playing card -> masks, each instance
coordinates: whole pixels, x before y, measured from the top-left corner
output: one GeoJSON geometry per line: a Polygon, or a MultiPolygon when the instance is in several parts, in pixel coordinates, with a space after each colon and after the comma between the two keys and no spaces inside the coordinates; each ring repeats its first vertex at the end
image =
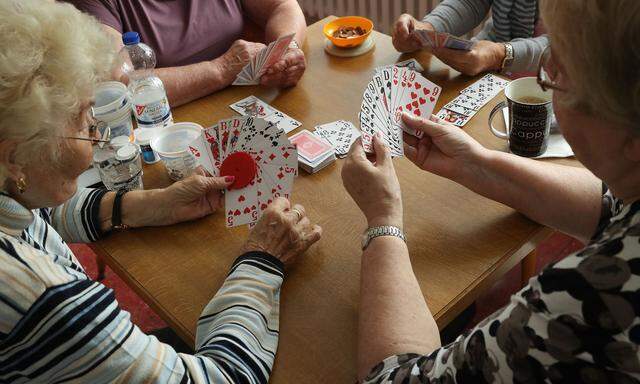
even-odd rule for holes
{"type": "Polygon", "coordinates": [[[415,29],[414,34],[415,32],[418,38],[421,42],[423,47],[427,47],[432,49],[438,47],[436,39],[437,32],[436,32],[432,30],[416,30],[415,29]]]}
{"type": "Polygon", "coordinates": [[[291,143],[295,144],[299,155],[301,156],[309,162],[312,163],[326,155],[326,151],[332,151],[332,146],[325,142],[307,130],[304,130],[294,135],[289,139],[291,143]]]}
{"type": "Polygon", "coordinates": [[[393,66],[410,68],[411,69],[418,72],[422,72],[425,70],[424,69],[416,59],[409,59],[393,64],[379,67],[375,67],[374,74],[378,74],[380,71],[384,70],[388,70],[390,71],[393,66]]]}
{"type": "Polygon", "coordinates": [[[454,36],[449,35],[445,42],[444,47],[452,49],[459,50],[470,51],[475,44],[475,42],[464,39],[454,36]]]}
{"type": "Polygon", "coordinates": [[[197,164],[202,167],[212,176],[218,176],[218,168],[214,165],[214,161],[212,153],[208,142],[205,137],[204,130],[201,135],[197,137],[194,141],[190,143],[188,147],[191,153],[195,156],[197,164]]]}
{"type": "Polygon", "coordinates": [[[289,45],[295,36],[295,32],[290,34],[279,38],[276,41],[270,44],[270,48],[263,62],[257,72],[258,77],[262,76],[267,69],[280,60],[287,50],[289,45]]]}
{"type": "Polygon", "coordinates": [[[245,188],[228,190],[225,193],[225,200],[226,222],[227,227],[233,227],[246,224],[257,221],[259,217],[259,208],[257,192],[258,191],[258,187],[255,181],[245,188]]]}
{"type": "Polygon", "coordinates": [[[289,116],[278,110],[274,110],[274,112],[270,115],[265,117],[265,120],[274,124],[281,129],[286,133],[288,133],[302,125],[300,122],[294,119],[289,116]]]}
{"type": "Polygon", "coordinates": [[[488,74],[460,92],[476,99],[484,105],[502,91],[509,83],[509,81],[492,74],[488,74]]]}
{"type": "Polygon", "coordinates": [[[340,120],[334,122],[321,125],[315,127],[315,131],[314,133],[328,141],[334,148],[335,152],[338,157],[345,157],[353,144],[361,134],[351,122],[340,120]]]}
{"type": "Polygon", "coordinates": [[[436,45],[439,49],[440,48],[444,47],[450,35],[446,34],[448,33],[436,32],[436,45]]]}
{"type": "Polygon", "coordinates": [[[238,113],[243,116],[251,116],[255,117],[264,118],[272,114],[275,110],[275,109],[255,96],[251,95],[228,106],[238,113]]]}
{"type": "Polygon", "coordinates": [[[459,127],[463,127],[471,118],[471,117],[460,114],[456,112],[447,110],[443,108],[435,115],[439,118],[443,120],[448,123],[452,124],[459,127]]]}
{"type": "Polygon", "coordinates": [[[414,71],[412,71],[406,75],[406,81],[403,81],[400,86],[403,90],[402,95],[398,100],[396,109],[393,112],[393,122],[399,125],[401,114],[405,112],[415,116],[428,118],[432,113],[434,109],[441,92],[441,88],[435,84],[421,76],[414,71]]]}

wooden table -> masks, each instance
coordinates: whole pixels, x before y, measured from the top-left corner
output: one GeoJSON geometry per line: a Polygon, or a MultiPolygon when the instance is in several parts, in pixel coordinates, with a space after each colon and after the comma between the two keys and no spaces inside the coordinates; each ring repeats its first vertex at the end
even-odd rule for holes
{"type": "MultiPolygon", "coordinates": [[[[294,266],[288,270],[281,301],[281,338],[271,383],[346,383],[355,381],[360,259],[360,237],[366,221],[342,186],[340,172],[343,162],[339,160],[316,175],[301,173],[295,182],[293,200],[304,205],[310,218],[324,227],[324,237],[294,266]]],[[[482,197],[448,180],[423,172],[403,158],[395,160],[404,198],[405,224],[413,267],[429,305],[440,327],[446,325],[481,293],[535,248],[552,231],[534,223],[511,209],[482,197]]],[[[147,228],[112,234],[97,244],[97,250],[110,266],[189,343],[193,344],[197,320],[201,311],[221,285],[247,234],[247,228],[225,229],[223,211],[202,220],[163,228],[147,228]]],[[[309,68],[296,88],[280,91],[254,87],[232,87],[174,110],[175,121],[193,121],[205,126],[233,115],[228,105],[252,93],[303,123],[303,128],[312,130],[315,125],[340,119],[356,122],[364,87],[372,76],[374,68],[408,58],[397,53],[392,46],[390,37],[376,32],[372,35],[376,43],[374,51],[357,58],[338,58],[327,55],[323,49],[322,27],[327,19],[309,26],[305,47],[309,68]]],[[[424,75],[444,88],[437,109],[453,98],[475,79],[462,76],[426,53],[415,55],[425,68],[424,75]]],[[[487,127],[488,113],[499,97],[482,109],[464,129],[486,147],[506,151],[506,143],[494,137],[487,127]]],[[[145,167],[145,187],[150,188],[167,186],[170,182],[161,164],[145,167]]]]}

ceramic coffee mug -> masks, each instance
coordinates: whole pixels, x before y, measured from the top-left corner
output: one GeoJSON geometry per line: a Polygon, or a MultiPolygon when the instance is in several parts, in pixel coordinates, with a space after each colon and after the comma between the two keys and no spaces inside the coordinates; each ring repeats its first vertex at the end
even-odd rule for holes
{"type": "Polygon", "coordinates": [[[507,100],[500,103],[492,110],[489,119],[489,125],[493,134],[498,137],[509,141],[509,148],[512,153],[525,157],[535,157],[541,155],[546,151],[552,119],[552,91],[542,91],[535,77],[525,77],[513,81],[504,89],[507,100]],[[509,109],[509,120],[506,124],[507,132],[498,131],[493,125],[494,116],[505,108],[509,109]]]}

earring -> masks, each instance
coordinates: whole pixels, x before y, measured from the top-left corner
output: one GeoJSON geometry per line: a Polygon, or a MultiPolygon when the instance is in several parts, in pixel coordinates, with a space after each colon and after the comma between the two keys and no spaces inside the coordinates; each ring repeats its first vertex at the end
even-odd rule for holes
{"type": "Polygon", "coordinates": [[[27,187],[27,185],[26,181],[24,177],[20,177],[16,182],[16,186],[20,193],[24,193],[27,187]]]}

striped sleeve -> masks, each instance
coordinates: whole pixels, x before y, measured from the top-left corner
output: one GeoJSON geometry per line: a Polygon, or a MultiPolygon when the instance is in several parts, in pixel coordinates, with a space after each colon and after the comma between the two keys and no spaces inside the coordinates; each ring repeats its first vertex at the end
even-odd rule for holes
{"type": "Polygon", "coordinates": [[[534,38],[518,38],[511,41],[514,52],[514,60],[511,66],[505,69],[511,72],[533,72],[537,70],[541,56],[546,48],[549,44],[549,40],[547,35],[542,35],[534,38]]]}
{"type": "Polygon", "coordinates": [[[444,0],[439,5],[434,8],[432,12],[424,17],[423,21],[431,24],[436,31],[449,33],[456,36],[461,36],[471,31],[484,21],[492,6],[493,0],[444,0]]]}
{"type": "Polygon", "coordinates": [[[105,189],[96,189],[84,188],[78,190],[74,196],[62,205],[51,210],[51,224],[65,241],[72,243],[86,243],[95,241],[101,236],[99,214],[100,204],[103,197],[108,191],[105,189]]]}
{"type": "Polygon", "coordinates": [[[222,287],[205,309],[198,323],[197,338],[197,352],[193,355],[179,354],[170,346],[159,342],[155,337],[145,335],[131,321],[128,313],[120,309],[112,290],[97,282],[85,279],[73,280],[46,288],[28,310],[18,308],[23,316],[9,334],[0,339],[0,382],[68,382],[187,383],[267,383],[273,365],[278,339],[279,293],[283,278],[282,266],[279,261],[264,253],[251,253],[243,256],[236,261],[222,287]]]}

